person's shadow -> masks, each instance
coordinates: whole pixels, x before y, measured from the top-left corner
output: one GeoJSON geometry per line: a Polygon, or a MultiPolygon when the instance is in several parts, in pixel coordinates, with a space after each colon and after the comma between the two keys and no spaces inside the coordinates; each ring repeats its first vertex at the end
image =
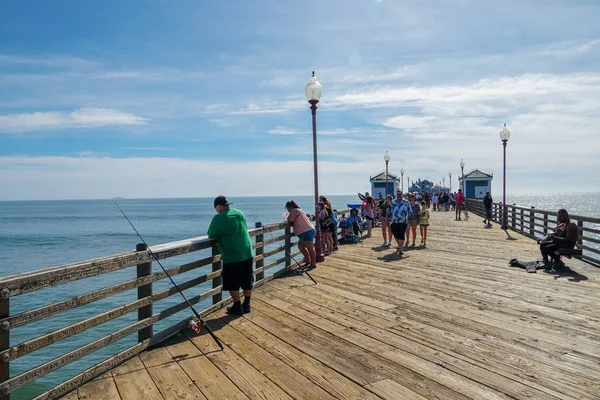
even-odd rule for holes
{"type": "Polygon", "coordinates": [[[558,279],[562,277],[566,277],[569,281],[573,282],[577,282],[584,281],[588,280],[588,277],[577,272],[568,267],[562,267],[564,268],[559,268],[555,270],[544,270],[544,273],[550,274],[554,276],[554,279],[558,279]]]}
{"type": "Polygon", "coordinates": [[[382,245],[374,247],[373,247],[370,249],[376,252],[381,252],[387,250],[389,250],[391,246],[389,245],[382,245]]]}
{"type": "Polygon", "coordinates": [[[410,257],[405,254],[403,255],[399,255],[395,252],[393,253],[387,254],[381,257],[376,258],[385,262],[389,262],[398,261],[410,257]]]}

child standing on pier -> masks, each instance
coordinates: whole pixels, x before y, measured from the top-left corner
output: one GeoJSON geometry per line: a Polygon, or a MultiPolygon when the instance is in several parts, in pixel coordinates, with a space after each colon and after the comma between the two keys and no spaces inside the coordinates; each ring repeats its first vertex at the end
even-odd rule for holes
{"type": "Polygon", "coordinates": [[[426,205],[425,201],[421,202],[420,221],[420,228],[421,244],[424,248],[426,246],[427,234],[427,232],[429,224],[429,220],[430,216],[429,211],[426,206],[426,205]]]}

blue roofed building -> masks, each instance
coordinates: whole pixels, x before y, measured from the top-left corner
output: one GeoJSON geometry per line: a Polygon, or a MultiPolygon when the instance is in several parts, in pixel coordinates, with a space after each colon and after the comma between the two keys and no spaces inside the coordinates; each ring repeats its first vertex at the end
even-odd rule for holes
{"type": "MultiPolygon", "coordinates": [[[[465,198],[483,198],[487,192],[491,192],[491,185],[493,178],[493,174],[485,173],[477,169],[476,169],[464,175],[464,190],[465,198]]],[[[461,189],[463,186],[463,181],[462,177],[458,177],[461,189]]]]}

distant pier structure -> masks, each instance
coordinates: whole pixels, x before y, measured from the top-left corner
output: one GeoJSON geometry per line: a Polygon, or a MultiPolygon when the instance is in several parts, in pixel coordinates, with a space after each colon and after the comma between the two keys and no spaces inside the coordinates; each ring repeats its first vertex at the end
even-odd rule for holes
{"type": "Polygon", "coordinates": [[[413,181],[408,191],[412,193],[418,192],[419,193],[429,192],[433,192],[435,184],[429,180],[425,179],[421,180],[420,177],[417,181],[413,181]]]}
{"type": "MultiPolygon", "coordinates": [[[[464,175],[464,184],[465,198],[483,198],[487,192],[492,192],[491,185],[493,178],[493,174],[489,174],[476,169],[464,175]]],[[[463,187],[462,182],[462,177],[459,176],[459,181],[460,187],[463,187]]]]}

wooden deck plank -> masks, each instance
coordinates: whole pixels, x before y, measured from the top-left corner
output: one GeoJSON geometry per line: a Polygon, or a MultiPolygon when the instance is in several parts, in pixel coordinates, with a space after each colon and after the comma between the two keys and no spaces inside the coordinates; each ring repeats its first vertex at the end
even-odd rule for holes
{"type": "MultiPolygon", "coordinates": [[[[560,394],[546,390],[534,383],[525,385],[514,376],[499,374],[497,369],[487,369],[484,363],[479,363],[469,357],[461,357],[453,351],[440,351],[439,347],[433,348],[399,335],[388,329],[380,328],[368,322],[364,323],[354,318],[352,313],[345,315],[341,313],[331,313],[330,302],[323,302],[323,306],[319,305],[297,298],[291,294],[282,292],[273,292],[272,295],[281,298],[295,306],[308,312],[333,321],[340,325],[394,347],[398,349],[400,353],[406,352],[404,365],[413,370],[415,369],[409,365],[418,364],[428,365],[423,361],[428,361],[433,364],[430,369],[437,369],[436,365],[443,364],[445,368],[459,375],[463,374],[474,378],[478,381],[495,390],[502,391],[511,396],[518,397],[525,393],[531,398],[541,398],[547,395],[559,398],[560,394]],[[416,360],[413,356],[420,358],[416,360]]],[[[392,359],[400,359],[394,354],[392,359]]],[[[365,348],[371,348],[367,342],[365,348]]],[[[462,376],[454,379],[462,380],[462,376]]]]}
{"type": "Polygon", "coordinates": [[[79,400],[78,394],[78,390],[76,389],[61,398],[63,400],[79,400]]]}
{"type": "MultiPolygon", "coordinates": [[[[416,314],[411,314],[410,318],[396,315],[393,319],[395,325],[391,330],[385,323],[385,315],[375,315],[367,320],[362,319],[364,307],[336,297],[327,297],[322,289],[317,297],[313,292],[304,289],[291,289],[288,293],[298,297],[304,301],[315,304],[324,300],[329,308],[339,312],[358,319],[378,328],[386,328],[395,334],[401,335],[416,343],[424,344],[432,348],[443,349],[447,352],[452,352],[453,357],[464,356],[466,360],[476,361],[478,366],[485,366],[493,359],[497,372],[524,382],[542,391],[544,386],[569,396],[573,393],[580,393],[579,385],[600,392],[600,383],[594,382],[591,376],[587,376],[586,370],[580,370],[569,378],[580,383],[575,387],[564,385],[559,381],[572,373],[558,369],[546,362],[551,359],[548,354],[542,354],[535,359],[536,363],[530,361],[536,349],[529,348],[519,348],[513,344],[507,349],[498,345],[499,341],[495,339],[491,340],[485,335],[465,329],[452,329],[456,325],[445,323],[441,320],[425,317],[420,320],[415,320],[416,314]],[[543,386],[535,382],[542,380],[543,386]],[[343,303],[343,306],[336,306],[336,303],[343,303]]],[[[320,285],[320,290],[325,286],[320,285]]]]}
{"type": "MultiPolygon", "coordinates": [[[[411,302],[424,306],[435,304],[437,309],[458,315],[466,315],[481,322],[497,326],[537,338],[555,345],[565,344],[563,338],[567,336],[577,339],[568,344],[577,351],[594,356],[600,355],[600,348],[595,340],[563,326],[555,325],[552,332],[547,332],[546,328],[535,320],[530,320],[528,324],[523,324],[517,317],[505,314],[500,311],[494,311],[484,308],[476,303],[469,303],[457,296],[452,296],[452,304],[448,305],[449,301],[443,301],[444,297],[438,294],[437,290],[430,293],[419,292],[416,296],[408,287],[406,290],[390,292],[389,297],[391,301],[402,301],[411,302]],[[557,336],[555,332],[562,334],[557,336]]],[[[386,275],[386,279],[379,282],[372,281],[361,285],[356,277],[339,277],[335,283],[336,287],[340,285],[357,289],[362,287],[375,293],[381,293],[391,283],[396,283],[396,279],[386,275]]],[[[334,276],[339,276],[333,272],[324,272],[322,276],[330,279],[334,276]]],[[[487,300],[484,295],[481,300],[487,300]]],[[[379,295],[375,298],[383,298],[379,295]]]]}
{"type": "Polygon", "coordinates": [[[163,400],[163,397],[147,371],[143,370],[116,375],[114,378],[119,393],[123,399],[133,399],[156,400],[163,400]]]}
{"type": "Polygon", "coordinates": [[[154,367],[148,368],[148,372],[156,385],[165,399],[198,399],[205,400],[206,398],[200,390],[176,362],[166,363],[154,367]]]}
{"type": "Polygon", "coordinates": [[[403,399],[408,400],[426,400],[426,398],[410,390],[394,381],[390,379],[385,379],[365,386],[372,391],[384,399],[389,400],[403,399]]]}
{"type": "Polygon", "coordinates": [[[288,326],[281,322],[282,313],[277,310],[271,310],[265,308],[268,314],[263,314],[255,309],[250,316],[243,317],[249,319],[255,324],[271,333],[289,345],[314,358],[360,385],[364,385],[385,378],[372,368],[359,363],[355,359],[346,357],[343,355],[334,351],[333,346],[327,346],[327,340],[321,337],[318,332],[304,331],[296,331],[288,326]]]}
{"type": "MultiPolygon", "coordinates": [[[[554,343],[545,344],[540,338],[543,334],[536,330],[532,331],[529,335],[518,330],[509,331],[508,334],[531,347],[542,347],[547,348],[550,354],[556,356],[563,354],[572,353],[570,347],[562,346],[565,342],[562,336],[556,334],[554,343]]],[[[475,326],[481,326],[484,313],[480,312],[475,315],[470,315],[463,310],[459,310],[453,313],[450,309],[450,314],[452,319],[462,318],[466,321],[464,327],[475,326]]],[[[419,301],[413,297],[406,300],[404,307],[413,307],[417,302],[416,312],[421,312],[421,310],[430,310],[431,301],[419,301]]],[[[580,363],[585,363],[585,368],[588,368],[594,364],[596,358],[592,356],[586,355],[587,357],[577,361],[580,363]]],[[[496,323],[492,323],[491,330],[503,332],[505,328],[505,322],[500,321],[496,323]]],[[[432,313],[433,316],[445,314],[439,310],[446,305],[436,308],[432,313]]],[[[402,310],[398,313],[403,314],[402,310]]],[[[570,340],[568,343],[573,344],[570,340]]],[[[501,332],[500,336],[504,335],[501,332]]],[[[549,334],[552,335],[554,331],[549,334]]]]}
{"type": "Polygon", "coordinates": [[[233,351],[227,347],[222,351],[207,353],[207,357],[250,399],[279,399],[283,400],[292,398],[284,391],[267,377],[263,375],[255,368],[240,357],[233,351]]]}
{"type": "Polygon", "coordinates": [[[122,364],[116,367],[110,371],[113,377],[114,376],[142,370],[146,369],[140,358],[136,355],[122,364]]]}
{"type": "Polygon", "coordinates": [[[346,377],[312,357],[289,345],[270,332],[261,328],[245,318],[240,318],[229,321],[229,325],[243,335],[275,356],[282,361],[286,363],[318,385],[336,398],[343,399],[357,399],[374,400],[379,398],[346,377]]]}
{"type": "MultiPolygon", "coordinates": [[[[282,293],[260,294],[270,304],[290,313],[296,308],[294,315],[306,322],[314,325],[367,350],[377,353],[383,357],[397,362],[404,367],[467,396],[473,398],[499,399],[504,397],[502,393],[497,390],[507,385],[507,394],[514,395],[514,386],[519,390],[529,389],[519,383],[508,379],[500,379],[494,372],[484,370],[468,363],[462,363],[436,351],[436,355],[432,356],[432,351],[426,347],[413,344],[400,337],[374,327],[361,326],[359,321],[332,313],[323,307],[315,306],[311,307],[301,302],[294,302],[293,297],[282,293]],[[287,306],[286,302],[274,300],[271,296],[281,295],[294,303],[287,306]],[[474,376],[480,378],[475,382],[461,375],[457,370],[466,372],[466,376],[474,376]],[[438,364],[447,363],[441,369],[438,364]],[[457,368],[453,368],[453,364],[459,364],[457,368]],[[331,323],[327,318],[335,319],[331,323]],[[410,352],[420,355],[415,357],[410,352]],[[303,306],[309,311],[303,311],[303,306]]],[[[540,398],[543,393],[530,389],[530,398],[540,398]]]]}
{"type": "MultiPolygon", "coordinates": [[[[198,348],[188,337],[196,335],[188,329],[183,333],[171,338],[165,342],[165,346],[173,359],[177,360],[179,364],[186,373],[204,395],[207,399],[249,399],[246,395],[201,352],[198,348]]],[[[202,335],[208,335],[203,329],[202,335]]]]}
{"type": "Polygon", "coordinates": [[[224,399],[245,400],[249,398],[220,370],[205,356],[196,356],[179,361],[179,363],[188,376],[193,378],[195,384],[207,399],[224,399]]]}
{"type": "MultiPolygon", "coordinates": [[[[288,275],[270,282],[254,292],[253,312],[240,318],[225,317],[222,309],[207,317],[207,321],[227,347],[222,352],[204,330],[197,335],[188,330],[149,352],[145,352],[94,381],[93,385],[114,381],[122,399],[172,398],[243,399],[254,398],[431,399],[504,399],[600,399],[600,318],[597,309],[600,298],[600,270],[577,260],[566,261],[579,275],[570,278],[541,272],[530,274],[506,264],[510,258],[533,260],[540,257],[538,248],[533,240],[511,232],[512,241],[500,229],[484,229],[479,218],[454,222],[453,213],[435,212],[432,216],[427,249],[409,249],[401,260],[391,256],[394,250],[382,247],[379,230],[361,244],[343,246],[310,274],[318,281],[316,285],[305,276],[288,275]]],[[[104,392],[88,384],[81,388],[78,396],[104,392]]]]}
{"type": "MultiPolygon", "coordinates": [[[[399,383],[426,397],[434,399],[460,399],[465,397],[430,380],[394,362],[383,358],[378,355],[363,348],[354,343],[347,341],[345,334],[352,334],[348,331],[336,331],[337,335],[322,330],[315,325],[307,325],[305,321],[257,299],[258,310],[272,319],[266,323],[258,322],[261,326],[270,331],[274,330],[271,320],[275,320],[294,330],[300,334],[300,340],[307,339],[307,343],[317,343],[318,347],[312,356],[335,369],[340,368],[346,376],[353,376],[355,382],[359,371],[369,379],[361,384],[366,384],[378,381],[385,377],[397,379],[399,383]]],[[[256,321],[255,316],[251,316],[252,321],[256,321]]],[[[304,346],[303,351],[311,351],[304,346]]],[[[379,348],[384,349],[383,344],[379,348]]],[[[384,347],[388,350],[392,347],[384,347]]],[[[294,314],[299,312],[295,309],[294,314]]]]}
{"type": "Polygon", "coordinates": [[[226,324],[234,319],[226,318],[222,320],[221,325],[218,330],[220,339],[224,341],[235,353],[254,367],[264,376],[271,380],[293,398],[318,400],[323,399],[335,399],[330,394],[304,376],[300,374],[289,365],[281,361],[226,324]]]}
{"type": "Polygon", "coordinates": [[[138,355],[146,368],[150,368],[156,366],[173,362],[173,359],[169,351],[162,346],[159,346],[148,349],[138,355]]]}
{"type": "Polygon", "coordinates": [[[83,386],[78,389],[78,395],[80,400],[122,400],[117,389],[114,379],[111,376],[103,379],[96,379],[83,386]]]}
{"type": "MultiPolygon", "coordinates": [[[[523,311],[533,314],[538,318],[546,318],[550,320],[562,319],[566,323],[577,323],[583,326],[589,325],[590,329],[585,333],[595,333],[594,326],[598,321],[597,313],[590,313],[580,309],[575,312],[565,313],[561,308],[564,301],[572,299],[563,294],[558,294],[557,300],[562,300],[556,305],[548,303],[548,292],[540,292],[539,299],[536,303],[537,296],[526,301],[522,300],[521,296],[513,293],[524,288],[515,286],[513,292],[490,288],[489,280],[485,280],[472,282],[463,277],[459,280],[436,273],[423,272],[423,269],[413,270],[406,266],[401,281],[396,282],[401,289],[408,285],[407,277],[411,285],[411,290],[425,290],[438,289],[435,293],[450,295],[460,294],[460,300],[476,299],[480,305],[481,295],[485,293],[488,299],[484,306],[506,312],[510,310],[513,314],[523,311]],[[501,303],[501,307],[495,305],[501,303]]],[[[376,267],[372,267],[373,272],[377,271],[383,275],[394,277],[393,270],[376,267]]],[[[333,261],[328,269],[342,269],[343,267],[333,261]]],[[[534,294],[535,288],[528,289],[528,295],[534,294]]],[[[507,289],[511,286],[507,283],[503,283],[502,287],[507,289]]],[[[592,300],[588,295],[587,301],[592,305],[592,300]]],[[[356,269],[360,270],[364,266],[356,265],[356,269]]]]}

